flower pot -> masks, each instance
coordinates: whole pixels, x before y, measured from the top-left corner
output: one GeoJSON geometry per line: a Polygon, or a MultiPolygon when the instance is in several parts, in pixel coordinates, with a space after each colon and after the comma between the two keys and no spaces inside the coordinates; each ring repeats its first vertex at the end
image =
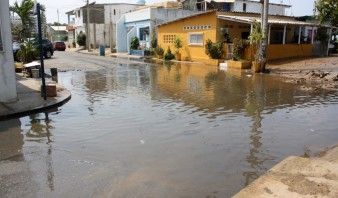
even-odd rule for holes
{"type": "Polygon", "coordinates": [[[176,55],[176,60],[180,61],[181,59],[181,55],[182,54],[178,53],[176,55]]]}
{"type": "Polygon", "coordinates": [[[261,62],[257,61],[253,61],[252,64],[253,65],[252,70],[257,73],[260,72],[261,62]]]}

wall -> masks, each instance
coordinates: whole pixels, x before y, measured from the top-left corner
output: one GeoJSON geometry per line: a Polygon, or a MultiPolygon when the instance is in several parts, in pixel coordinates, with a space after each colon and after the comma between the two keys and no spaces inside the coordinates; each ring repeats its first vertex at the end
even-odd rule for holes
{"type": "Polygon", "coordinates": [[[119,35],[119,39],[116,40],[116,49],[118,53],[123,52],[127,52],[128,48],[127,47],[127,29],[124,24],[125,19],[125,15],[123,15],[117,22],[115,32],[116,30],[116,35],[119,35]]]}
{"type": "MultiPolygon", "coordinates": [[[[239,12],[243,12],[243,3],[246,3],[246,12],[261,13],[262,6],[263,5],[258,2],[239,1],[238,1],[237,0],[234,4],[233,11],[239,12]]],[[[270,3],[269,8],[269,14],[272,15],[284,15],[286,14],[284,6],[272,5],[270,3]]]]}
{"type": "Polygon", "coordinates": [[[121,3],[123,4],[109,4],[104,6],[104,10],[105,24],[104,30],[106,34],[106,39],[105,45],[108,46],[111,44],[116,47],[116,24],[119,19],[126,13],[136,10],[140,5],[134,4],[125,4],[121,3]],[[110,39],[112,39],[112,44],[110,40],[110,39]]]}
{"type": "Polygon", "coordinates": [[[284,45],[268,45],[268,47],[267,56],[268,60],[273,60],[287,58],[303,57],[307,57],[312,56],[312,51],[313,45],[309,44],[286,44],[284,45]]]}
{"type": "Polygon", "coordinates": [[[0,102],[11,102],[17,100],[16,77],[14,67],[14,63],[12,47],[12,40],[11,29],[9,9],[9,4],[8,0],[0,0],[0,27],[3,51],[0,52],[0,102]]]}
{"type": "Polygon", "coordinates": [[[175,51],[175,47],[174,49],[173,43],[169,43],[164,41],[164,36],[171,35],[177,35],[182,39],[183,43],[183,47],[181,51],[182,60],[196,61],[210,59],[205,53],[205,47],[204,45],[206,40],[209,39],[214,42],[216,42],[216,31],[217,27],[216,18],[216,12],[210,12],[202,15],[194,16],[187,18],[174,22],[168,24],[162,25],[158,27],[158,44],[161,45],[165,52],[166,53],[169,46],[173,54],[175,51]],[[204,42],[203,46],[188,46],[188,33],[203,33],[203,38],[204,42]],[[211,26],[211,29],[202,29],[184,30],[183,27],[186,26],[200,26],[202,25],[211,26]]]}

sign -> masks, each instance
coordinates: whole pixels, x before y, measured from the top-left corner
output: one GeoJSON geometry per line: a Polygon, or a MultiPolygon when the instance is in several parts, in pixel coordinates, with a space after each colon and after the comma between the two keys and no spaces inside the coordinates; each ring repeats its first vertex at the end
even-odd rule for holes
{"type": "Polygon", "coordinates": [[[3,41],[2,34],[3,36],[2,32],[2,29],[1,18],[0,21],[0,52],[3,52],[4,50],[3,45],[3,41]]]}

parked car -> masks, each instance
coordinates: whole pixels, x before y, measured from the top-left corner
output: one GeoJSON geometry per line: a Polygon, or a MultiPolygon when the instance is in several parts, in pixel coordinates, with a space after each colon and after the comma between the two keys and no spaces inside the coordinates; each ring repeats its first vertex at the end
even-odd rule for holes
{"type": "Polygon", "coordinates": [[[17,53],[20,49],[20,44],[17,42],[13,42],[13,56],[15,61],[19,61],[17,59],[17,53]]]}
{"type": "Polygon", "coordinates": [[[53,43],[54,50],[63,51],[65,51],[66,47],[65,43],[63,42],[57,42],[53,43]]]}
{"type": "MultiPolygon", "coordinates": [[[[43,38],[42,41],[42,48],[44,57],[48,59],[52,57],[54,53],[53,43],[49,40],[45,38],[43,38]]],[[[39,43],[38,39],[35,39],[31,41],[37,50],[38,48],[39,50],[39,43]]]]}
{"type": "MultiPolygon", "coordinates": [[[[47,59],[52,57],[54,52],[54,50],[53,45],[51,41],[47,39],[42,39],[42,48],[45,59],[46,57],[47,59]]],[[[38,46],[38,42],[37,42],[34,44],[38,47],[36,48],[40,48],[38,46]]]]}

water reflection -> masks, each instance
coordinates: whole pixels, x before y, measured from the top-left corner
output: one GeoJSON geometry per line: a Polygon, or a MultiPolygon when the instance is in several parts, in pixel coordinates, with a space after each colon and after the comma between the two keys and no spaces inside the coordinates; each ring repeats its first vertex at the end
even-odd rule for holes
{"type": "Polygon", "coordinates": [[[18,119],[13,119],[5,121],[0,121],[0,161],[3,160],[9,160],[20,161],[24,159],[22,152],[22,147],[24,143],[23,139],[23,135],[21,132],[21,123],[19,119],[17,118],[18,119]]]}
{"type": "Polygon", "coordinates": [[[47,182],[49,188],[52,192],[54,189],[54,179],[53,158],[53,149],[52,145],[53,139],[52,141],[53,133],[52,135],[51,131],[53,128],[52,123],[53,125],[53,121],[48,114],[52,114],[59,111],[56,107],[56,109],[51,109],[43,113],[31,115],[29,117],[30,121],[30,127],[26,133],[26,135],[27,141],[31,141],[41,143],[45,143],[48,145],[47,150],[45,157],[45,162],[47,182]]]}
{"type": "MultiPolygon", "coordinates": [[[[327,112],[327,106],[337,107],[338,101],[336,94],[325,92],[310,93],[301,91],[298,85],[289,84],[273,76],[256,74],[239,70],[220,71],[216,68],[202,65],[165,63],[161,65],[132,64],[128,65],[119,64],[96,71],[76,71],[62,73],[59,77],[59,83],[72,91],[72,100],[56,113],[48,112],[30,116],[23,128],[26,135],[26,148],[40,146],[42,151],[43,166],[46,170],[42,180],[48,190],[62,194],[61,180],[65,178],[69,181],[78,181],[79,188],[91,186],[85,190],[92,191],[97,187],[121,196],[156,197],[205,197],[209,196],[229,197],[242,187],[248,184],[287,155],[296,154],[315,140],[322,138],[325,143],[336,139],[337,122],[331,122],[337,115],[336,111],[327,112]],[[329,114],[320,123],[325,134],[309,132],[304,123],[321,113],[329,114]],[[68,170],[74,170],[81,176],[74,179],[74,172],[68,170]],[[67,160],[62,159],[65,150],[67,150],[67,160]],[[94,170],[93,164],[103,165],[94,170]],[[69,164],[73,165],[73,169],[69,168],[69,164]],[[62,155],[56,155],[62,150],[62,155]]],[[[74,184],[70,182],[63,185],[68,187],[74,184]]]]}

